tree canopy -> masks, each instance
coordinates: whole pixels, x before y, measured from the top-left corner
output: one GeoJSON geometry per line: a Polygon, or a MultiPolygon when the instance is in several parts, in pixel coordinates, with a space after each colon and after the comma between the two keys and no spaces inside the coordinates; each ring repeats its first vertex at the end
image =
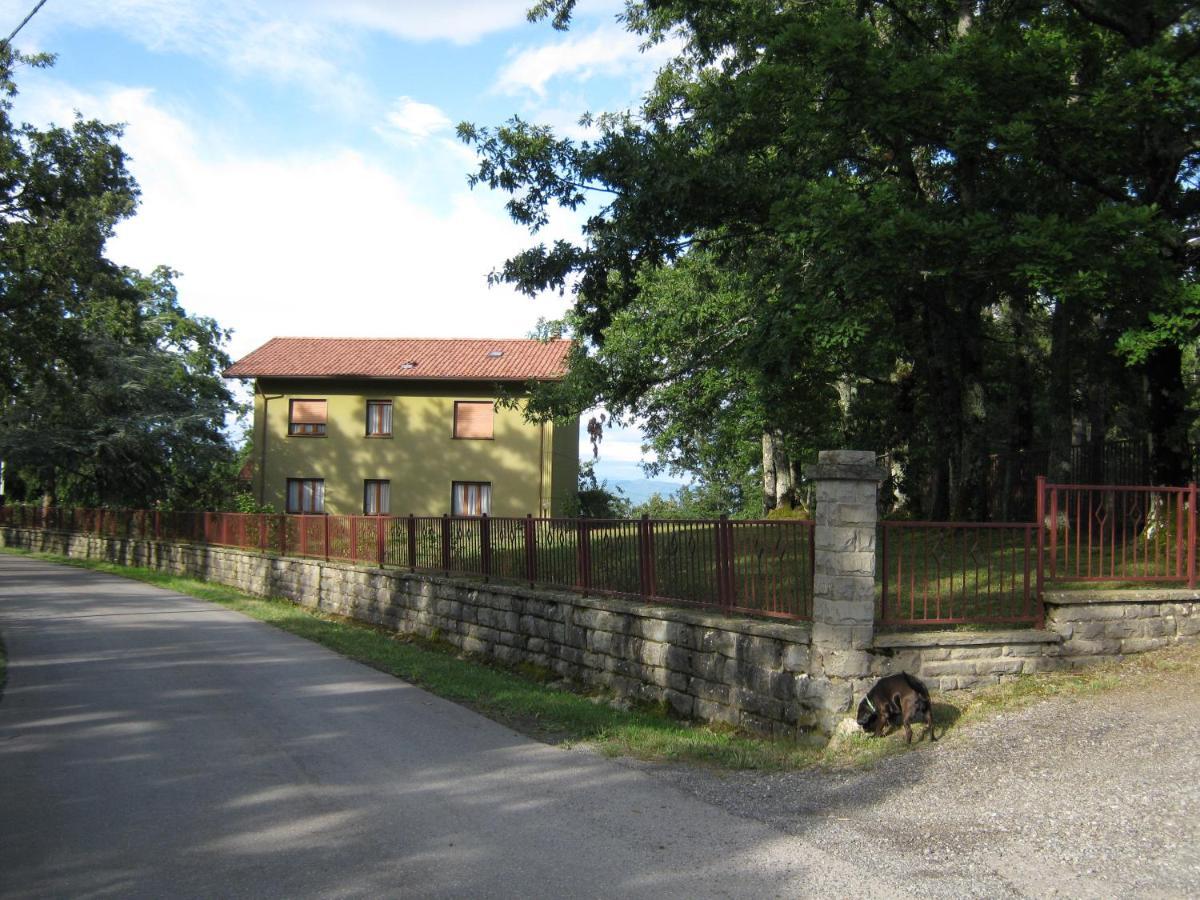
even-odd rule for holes
{"type": "Polygon", "coordinates": [[[219,373],[230,363],[222,348],[229,335],[210,319],[189,316],[178,302],[170,270],[161,267],[148,276],[108,260],[104,249],[118,222],[134,213],[139,195],[119,144],[120,128],[77,116],[71,127],[40,128],[11,121],[15,66],[49,64],[46,57],[24,57],[0,42],[0,450],[9,495],[72,504],[201,507],[218,502],[233,488],[233,453],[223,429],[234,402],[219,373]]]}
{"type": "MultiPolygon", "coordinates": [[[[565,323],[577,340],[570,378],[539,396],[537,410],[555,415],[601,403],[620,415],[638,415],[665,464],[736,482],[726,469],[759,468],[768,507],[784,500],[794,484],[795,460],[821,447],[855,445],[891,453],[901,491],[914,511],[937,516],[987,513],[995,456],[1048,447],[1052,467],[1069,460],[1071,444],[1147,438],[1156,480],[1178,483],[1190,477],[1194,347],[1200,327],[1200,296],[1195,279],[1200,149],[1200,35],[1196,2],[1097,0],[737,0],[650,0],[627,3],[623,21],[648,43],[678,34],[685,48],[660,74],[638,110],[598,116],[592,140],[570,141],[517,117],[498,127],[460,126],[460,136],[480,154],[473,182],[509,193],[509,214],[537,233],[555,205],[589,212],[579,241],[536,245],[505,262],[494,276],[527,291],[570,290],[574,301],[565,323]]],[[[543,0],[530,14],[568,28],[574,0],[543,0]]]]}

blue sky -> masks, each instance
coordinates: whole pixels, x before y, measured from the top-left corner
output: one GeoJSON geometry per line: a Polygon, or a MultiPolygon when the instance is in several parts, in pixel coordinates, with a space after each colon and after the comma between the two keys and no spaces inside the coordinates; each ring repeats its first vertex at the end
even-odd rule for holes
{"type": "MultiPolygon", "coordinates": [[[[274,335],[519,337],[565,308],[559,296],[529,299],[503,287],[488,288],[485,276],[531,239],[503,213],[503,197],[466,186],[474,155],[453,136],[458,121],[495,125],[516,114],[578,137],[580,115],[635,106],[672,47],[643,51],[615,20],[621,3],[584,0],[569,33],[525,21],[526,0],[49,0],[15,42],[20,50],[53,52],[59,58],[53,69],[18,72],[17,118],[39,124],[68,121],[74,112],[127,126],[122,142],[143,192],[141,208],[109,244],[111,258],[145,270],[162,263],[178,270],[181,302],[193,313],[210,316],[235,332],[228,350],[236,359],[274,335]]],[[[597,472],[610,480],[639,477],[640,439],[635,429],[619,429],[605,439],[597,472]]],[[[32,7],[34,0],[0,0],[0,28],[6,35],[32,7]]],[[[566,213],[554,218],[539,239],[575,238],[580,218],[566,213]]]]}

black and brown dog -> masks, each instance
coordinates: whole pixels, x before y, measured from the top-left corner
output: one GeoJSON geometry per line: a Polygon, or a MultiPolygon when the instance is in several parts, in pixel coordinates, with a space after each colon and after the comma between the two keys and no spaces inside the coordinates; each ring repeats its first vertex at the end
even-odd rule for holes
{"type": "Polygon", "coordinates": [[[911,744],[912,736],[911,722],[921,720],[926,723],[926,731],[932,742],[937,740],[933,727],[932,705],[928,690],[920,680],[905,671],[881,679],[875,684],[860,703],[857,713],[857,723],[865,731],[881,736],[889,726],[903,725],[907,742],[911,744]]]}

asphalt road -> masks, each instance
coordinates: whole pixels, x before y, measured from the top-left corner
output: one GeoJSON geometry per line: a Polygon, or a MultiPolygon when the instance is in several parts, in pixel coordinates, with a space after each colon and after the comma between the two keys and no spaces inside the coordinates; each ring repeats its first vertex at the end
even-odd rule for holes
{"type": "MultiPolygon", "coordinates": [[[[388,676],[220,607],[115,577],[0,554],[0,628],[9,656],[9,682],[0,703],[0,897],[23,897],[604,896],[865,896],[879,893],[858,847],[843,845],[836,856],[805,836],[722,809],[658,777],[585,753],[548,747],[388,676]]],[[[906,888],[893,882],[886,893],[903,896],[906,888]]]]}
{"type": "Polygon", "coordinates": [[[1200,879],[1200,697],[1187,666],[1140,685],[1088,696],[1060,698],[988,720],[863,771],[736,773],[605,760],[588,751],[548,747],[383,674],[220,607],[111,576],[0,554],[0,631],[9,653],[9,683],[0,702],[0,898],[61,897],[920,897],[924,898],[1195,897],[1200,879]]]}

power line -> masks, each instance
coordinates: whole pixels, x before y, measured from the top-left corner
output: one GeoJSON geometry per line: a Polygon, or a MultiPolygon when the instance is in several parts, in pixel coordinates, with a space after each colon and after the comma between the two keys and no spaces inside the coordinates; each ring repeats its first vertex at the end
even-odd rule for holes
{"type": "Polygon", "coordinates": [[[12,41],[23,28],[37,13],[48,0],[40,0],[37,4],[13,31],[4,42],[6,44],[11,44],[12,41]]]}

